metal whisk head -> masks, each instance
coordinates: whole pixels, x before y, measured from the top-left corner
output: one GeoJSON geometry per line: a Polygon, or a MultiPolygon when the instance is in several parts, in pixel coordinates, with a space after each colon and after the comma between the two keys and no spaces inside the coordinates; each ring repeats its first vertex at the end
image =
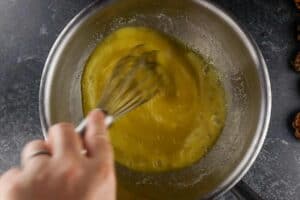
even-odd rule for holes
{"type": "MultiPolygon", "coordinates": [[[[157,69],[158,65],[156,57],[157,55],[157,51],[147,51],[141,52],[143,45],[139,45],[132,49],[131,54],[119,60],[105,86],[99,102],[98,108],[102,109],[107,115],[105,122],[109,126],[115,119],[120,117],[130,111],[150,100],[159,90],[162,81],[157,69]]],[[[77,132],[82,132],[86,125],[85,119],[76,129],[77,132]]]]}
{"type": "Polygon", "coordinates": [[[130,111],[151,99],[155,95],[159,89],[160,83],[160,77],[157,72],[156,68],[157,66],[156,57],[157,51],[151,51],[149,52],[145,52],[138,56],[130,55],[123,58],[119,61],[106,85],[105,85],[101,99],[98,107],[102,109],[107,112],[107,114],[116,118],[117,118],[130,111]]]}

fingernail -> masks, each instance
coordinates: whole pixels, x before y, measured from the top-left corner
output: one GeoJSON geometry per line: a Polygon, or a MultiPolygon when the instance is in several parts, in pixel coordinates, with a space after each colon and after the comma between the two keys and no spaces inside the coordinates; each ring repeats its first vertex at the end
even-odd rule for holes
{"type": "Polygon", "coordinates": [[[98,108],[94,109],[94,111],[97,111],[102,113],[103,112],[102,109],[98,108]]]}

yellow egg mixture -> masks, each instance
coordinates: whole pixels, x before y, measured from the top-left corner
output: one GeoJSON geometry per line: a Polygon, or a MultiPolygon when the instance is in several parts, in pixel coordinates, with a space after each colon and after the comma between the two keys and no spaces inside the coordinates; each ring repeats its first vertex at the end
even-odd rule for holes
{"type": "Polygon", "coordinates": [[[157,95],[148,102],[120,118],[110,129],[110,138],[114,148],[116,162],[134,170],[149,172],[167,171],[188,166],[194,163],[204,156],[216,141],[223,128],[226,115],[226,106],[224,90],[215,69],[200,56],[182,45],[174,39],[152,29],[143,27],[125,27],[113,32],[99,44],[87,62],[82,78],[82,89],[83,109],[85,114],[97,106],[105,83],[119,59],[129,54],[131,49],[136,46],[142,44],[146,51],[158,50],[157,60],[169,81],[167,85],[162,88],[157,95]]]}

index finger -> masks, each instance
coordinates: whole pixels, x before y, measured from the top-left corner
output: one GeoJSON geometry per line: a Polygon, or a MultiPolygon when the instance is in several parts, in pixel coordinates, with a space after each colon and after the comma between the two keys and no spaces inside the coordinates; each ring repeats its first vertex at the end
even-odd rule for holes
{"type": "Polygon", "coordinates": [[[82,152],[82,145],[81,140],[78,134],[75,133],[74,127],[72,124],[66,123],[62,123],[52,126],[49,130],[49,135],[48,142],[53,155],[53,157],[62,157],[67,158],[82,157],[81,150],[82,152]]]}
{"type": "Polygon", "coordinates": [[[85,146],[88,152],[88,156],[97,162],[101,162],[99,163],[104,164],[112,165],[113,163],[113,153],[111,144],[108,137],[107,129],[104,123],[104,119],[105,117],[103,113],[99,110],[94,110],[89,114],[88,118],[88,122],[86,134],[84,136],[84,140],[85,146]]]}

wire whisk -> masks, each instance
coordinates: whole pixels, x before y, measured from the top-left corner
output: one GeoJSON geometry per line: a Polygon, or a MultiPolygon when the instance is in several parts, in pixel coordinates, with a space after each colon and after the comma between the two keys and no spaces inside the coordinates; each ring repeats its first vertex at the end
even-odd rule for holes
{"type": "MultiPolygon", "coordinates": [[[[117,119],[148,101],[157,94],[162,84],[162,75],[158,72],[157,51],[143,51],[144,45],[138,45],[132,49],[130,54],[120,59],[114,69],[110,77],[104,87],[98,106],[106,115],[105,119],[105,123],[108,127],[117,119]]],[[[76,132],[82,134],[84,131],[88,121],[85,119],[75,128],[76,132]]]]}

